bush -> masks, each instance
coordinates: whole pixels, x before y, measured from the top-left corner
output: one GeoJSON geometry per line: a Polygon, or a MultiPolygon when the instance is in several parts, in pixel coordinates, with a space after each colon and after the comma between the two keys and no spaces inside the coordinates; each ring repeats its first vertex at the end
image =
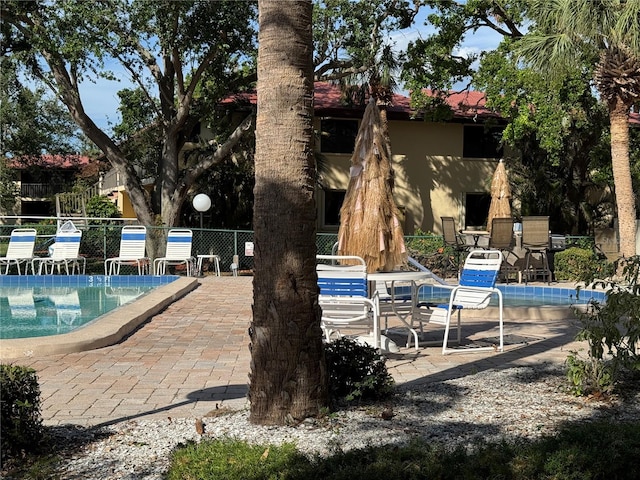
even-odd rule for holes
{"type": "Polygon", "coordinates": [[[444,244],[441,236],[425,232],[420,229],[416,229],[415,235],[406,237],[407,250],[410,250],[413,255],[418,254],[416,255],[430,256],[442,250],[444,244]]]}
{"type": "Polygon", "coordinates": [[[443,278],[447,276],[447,272],[450,271],[457,274],[457,257],[455,251],[450,247],[444,245],[442,236],[424,232],[417,228],[415,236],[408,236],[406,242],[408,254],[419,263],[437,275],[443,278]]]}
{"type": "Polygon", "coordinates": [[[43,430],[40,406],[40,390],[35,370],[27,367],[1,364],[0,369],[0,389],[2,396],[0,403],[0,422],[2,433],[0,440],[1,459],[3,464],[8,457],[24,452],[36,452],[41,444],[43,435],[43,430]]]}
{"type": "Polygon", "coordinates": [[[116,204],[111,201],[106,197],[102,196],[92,196],[86,204],[86,213],[88,217],[105,218],[119,218],[121,215],[116,204]]]}
{"type": "Polygon", "coordinates": [[[579,282],[586,282],[596,277],[605,278],[609,276],[614,272],[612,264],[603,259],[599,259],[597,255],[591,250],[576,247],[572,247],[563,251],[555,253],[554,260],[555,276],[557,280],[565,280],[579,282]]]}
{"type": "Polygon", "coordinates": [[[580,359],[574,351],[568,359],[568,376],[572,384],[572,391],[577,394],[608,394],[625,378],[632,379],[640,374],[640,353],[637,348],[640,342],[640,257],[634,256],[621,263],[622,281],[599,282],[595,285],[607,288],[606,303],[592,303],[589,310],[579,315],[581,327],[576,339],[587,341],[589,359],[580,359]]]}
{"type": "Polygon", "coordinates": [[[392,393],[394,382],[386,367],[386,361],[373,347],[360,344],[350,339],[343,337],[325,345],[325,352],[329,382],[329,391],[331,399],[334,403],[349,402],[360,400],[376,400],[386,398],[392,393]]]}

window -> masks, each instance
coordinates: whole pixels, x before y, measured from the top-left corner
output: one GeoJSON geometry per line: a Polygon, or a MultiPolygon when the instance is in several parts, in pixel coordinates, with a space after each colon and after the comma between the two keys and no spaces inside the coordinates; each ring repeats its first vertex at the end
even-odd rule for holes
{"type": "Polygon", "coordinates": [[[476,227],[485,227],[487,220],[491,198],[490,193],[466,193],[465,198],[465,228],[476,227]]]}
{"type": "Polygon", "coordinates": [[[321,133],[320,150],[324,153],[344,153],[349,154],[353,153],[358,127],[358,120],[330,119],[321,119],[321,133]]]}
{"type": "Polygon", "coordinates": [[[501,146],[501,142],[503,127],[490,127],[471,125],[465,125],[463,133],[463,157],[470,158],[499,158],[503,156],[503,149],[501,146]]]}
{"type": "Polygon", "coordinates": [[[343,203],[345,197],[346,191],[342,190],[324,190],[323,195],[324,199],[323,204],[323,208],[321,216],[321,227],[338,227],[340,224],[340,209],[343,203]]]}

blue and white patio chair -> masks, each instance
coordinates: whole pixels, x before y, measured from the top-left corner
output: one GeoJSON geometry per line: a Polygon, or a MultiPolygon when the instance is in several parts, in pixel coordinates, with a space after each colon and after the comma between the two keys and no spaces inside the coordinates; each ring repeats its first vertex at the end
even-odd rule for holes
{"type": "Polygon", "coordinates": [[[503,333],[503,303],[502,292],[495,286],[503,259],[502,253],[497,250],[474,250],[469,253],[462,269],[458,286],[452,286],[448,303],[434,305],[430,304],[421,304],[421,311],[415,320],[420,323],[420,327],[422,331],[422,324],[435,325],[444,325],[445,329],[442,350],[443,354],[461,351],[465,352],[486,350],[503,351],[504,344],[503,333]],[[452,349],[448,347],[452,315],[457,314],[457,343],[461,343],[461,310],[478,310],[487,308],[493,296],[497,296],[498,300],[499,324],[499,338],[498,345],[475,347],[464,349],[452,349]]]}
{"type": "Polygon", "coordinates": [[[321,325],[326,341],[330,341],[333,335],[340,338],[345,330],[353,330],[366,331],[367,336],[358,338],[364,339],[375,348],[380,348],[379,316],[377,302],[368,296],[368,287],[366,265],[362,258],[354,256],[318,255],[317,269],[319,292],[319,303],[322,310],[321,325]]]}
{"type": "Polygon", "coordinates": [[[147,232],[145,226],[137,226],[126,226],[122,227],[119,255],[105,260],[105,275],[119,275],[121,265],[137,266],[138,274],[141,275],[149,272],[150,260],[146,255],[146,238],[147,232]]]}
{"type": "Polygon", "coordinates": [[[78,274],[84,274],[86,270],[86,258],[81,257],[79,253],[82,235],[82,231],[77,230],[75,231],[58,231],[55,238],[55,242],[50,248],[51,253],[49,257],[38,257],[33,259],[32,266],[33,271],[36,272],[36,264],[38,267],[37,274],[53,274],[56,269],[59,274],[63,266],[67,275],[76,273],[76,267],[78,274]]]}
{"type": "Polygon", "coordinates": [[[19,275],[22,275],[21,264],[25,264],[25,274],[28,274],[29,267],[32,263],[37,231],[32,228],[19,228],[12,230],[10,240],[5,257],[0,257],[0,267],[4,267],[4,269],[0,268],[0,273],[8,275],[11,265],[15,265],[19,275]]]}
{"type": "Polygon", "coordinates": [[[167,265],[180,265],[184,264],[186,269],[186,275],[190,277],[195,269],[196,263],[195,257],[192,254],[192,240],[193,234],[191,230],[187,229],[171,229],[168,233],[166,251],[165,256],[154,259],[154,273],[157,275],[165,275],[167,265]]]}

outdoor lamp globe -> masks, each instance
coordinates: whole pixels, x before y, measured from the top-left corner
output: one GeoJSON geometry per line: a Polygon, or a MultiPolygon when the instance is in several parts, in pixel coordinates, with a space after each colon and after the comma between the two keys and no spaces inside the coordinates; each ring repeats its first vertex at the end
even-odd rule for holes
{"type": "Polygon", "coordinates": [[[211,200],[208,195],[200,193],[196,195],[193,199],[192,203],[194,208],[199,212],[204,212],[208,210],[211,206],[211,200]]]}

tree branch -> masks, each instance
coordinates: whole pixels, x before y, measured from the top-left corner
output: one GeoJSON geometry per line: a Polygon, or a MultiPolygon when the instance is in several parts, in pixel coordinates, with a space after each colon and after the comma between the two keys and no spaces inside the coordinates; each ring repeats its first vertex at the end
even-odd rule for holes
{"type": "Polygon", "coordinates": [[[180,197],[185,194],[198,178],[202,175],[211,167],[221,162],[230,155],[233,149],[250,128],[252,124],[255,112],[251,112],[236,128],[224,143],[217,148],[213,154],[201,158],[195,166],[189,170],[176,194],[180,197]]]}

